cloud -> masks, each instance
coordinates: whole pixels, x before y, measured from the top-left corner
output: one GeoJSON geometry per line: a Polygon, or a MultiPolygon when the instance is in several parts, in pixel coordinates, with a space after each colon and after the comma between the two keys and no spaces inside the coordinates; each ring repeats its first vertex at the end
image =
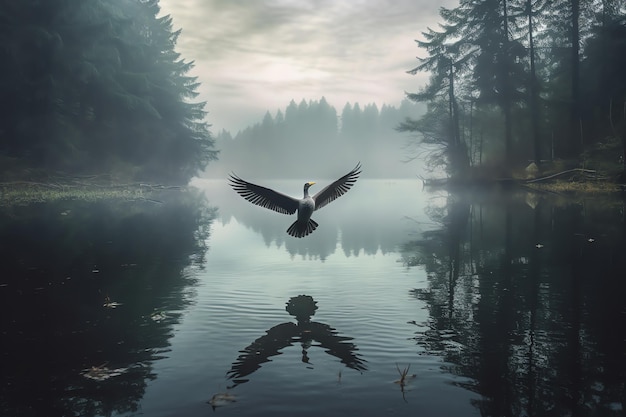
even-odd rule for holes
{"type": "Polygon", "coordinates": [[[195,61],[196,66],[192,73],[201,81],[200,99],[207,101],[210,122],[219,130],[223,127],[233,131],[259,119],[267,111],[285,107],[290,99],[318,99],[324,95],[333,106],[341,108],[346,101],[365,103],[370,102],[396,104],[402,100],[405,91],[416,91],[427,81],[427,74],[411,76],[404,72],[416,66],[415,56],[420,54],[414,42],[428,26],[435,26],[440,19],[438,15],[439,5],[457,3],[451,0],[437,4],[428,0],[381,1],[377,0],[343,1],[321,0],[306,1],[273,0],[251,1],[216,0],[161,0],[162,14],[171,14],[175,28],[182,28],[177,49],[185,59],[195,61]]]}

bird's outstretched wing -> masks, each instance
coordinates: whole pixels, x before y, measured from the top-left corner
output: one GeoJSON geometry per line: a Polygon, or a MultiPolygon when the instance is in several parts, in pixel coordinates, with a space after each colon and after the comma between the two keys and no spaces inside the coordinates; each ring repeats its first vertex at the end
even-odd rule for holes
{"type": "Polygon", "coordinates": [[[268,188],[253,184],[244,180],[232,173],[229,177],[229,185],[239,194],[244,198],[253,204],[258,205],[283,214],[292,214],[296,212],[298,208],[299,200],[268,188]]]}
{"type": "Polygon", "coordinates": [[[315,203],[315,209],[317,210],[323,207],[347,192],[354,184],[358,178],[361,172],[361,165],[360,161],[353,170],[324,188],[313,196],[315,203]]]}

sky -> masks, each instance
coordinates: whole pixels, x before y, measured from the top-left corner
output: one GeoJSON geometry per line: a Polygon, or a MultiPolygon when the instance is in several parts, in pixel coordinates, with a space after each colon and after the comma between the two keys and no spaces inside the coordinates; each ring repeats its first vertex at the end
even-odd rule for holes
{"type": "Polygon", "coordinates": [[[428,27],[435,29],[442,20],[439,16],[439,7],[455,7],[459,0],[247,0],[160,0],[161,14],[173,17],[174,30],[182,29],[176,49],[186,61],[195,61],[195,67],[190,74],[197,77],[200,84],[198,101],[206,101],[207,119],[214,134],[224,129],[233,133],[261,120],[266,111],[274,112],[287,106],[290,100],[318,100],[323,96],[340,113],[346,102],[357,102],[362,106],[369,103],[397,105],[403,100],[406,92],[417,92],[428,81],[428,74],[409,75],[405,72],[418,65],[417,56],[426,57],[425,52],[419,50],[415,42],[428,27]]]}

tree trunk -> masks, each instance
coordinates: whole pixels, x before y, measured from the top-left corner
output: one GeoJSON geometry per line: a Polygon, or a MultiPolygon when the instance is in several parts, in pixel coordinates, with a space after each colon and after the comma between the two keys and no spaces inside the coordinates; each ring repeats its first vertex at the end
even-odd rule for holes
{"type": "Polygon", "coordinates": [[[582,148],[582,130],[580,124],[580,99],[579,76],[580,69],[579,64],[579,47],[580,37],[579,30],[580,0],[571,0],[571,12],[572,16],[571,27],[571,41],[572,45],[571,56],[571,118],[570,122],[571,136],[571,151],[576,154],[580,152],[582,148]]]}
{"type": "Polygon", "coordinates": [[[502,38],[503,44],[503,51],[501,51],[502,63],[501,61],[502,71],[502,84],[503,88],[501,100],[505,126],[505,155],[508,167],[510,167],[513,161],[512,154],[512,131],[511,108],[511,93],[510,89],[509,56],[510,52],[508,30],[508,22],[507,1],[503,0],[503,34],[502,38]]]}
{"type": "Polygon", "coordinates": [[[456,99],[454,85],[454,68],[451,62],[449,72],[449,102],[452,143],[449,144],[451,163],[453,165],[453,169],[457,176],[462,176],[468,171],[470,164],[467,149],[460,136],[459,113],[458,105],[456,99]]]}
{"type": "Polygon", "coordinates": [[[539,135],[539,111],[538,100],[537,81],[535,64],[533,31],[532,12],[532,0],[527,0],[526,4],[528,16],[529,46],[530,62],[530,73],[529,90],[530,102],[531,126],[533,138],[534,162],[539,166],[541,159],[541,143],[539,135]]]}

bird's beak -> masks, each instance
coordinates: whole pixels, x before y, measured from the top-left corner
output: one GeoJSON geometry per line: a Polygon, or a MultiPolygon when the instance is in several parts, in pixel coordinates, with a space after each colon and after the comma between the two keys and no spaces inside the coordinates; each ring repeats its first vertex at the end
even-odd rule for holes
{"type": "Polygon", "coordinates": [[[317,183],[313,182],[309,182],[309,184],[308,182],[309,186],[311,186],[317,183]]]}

